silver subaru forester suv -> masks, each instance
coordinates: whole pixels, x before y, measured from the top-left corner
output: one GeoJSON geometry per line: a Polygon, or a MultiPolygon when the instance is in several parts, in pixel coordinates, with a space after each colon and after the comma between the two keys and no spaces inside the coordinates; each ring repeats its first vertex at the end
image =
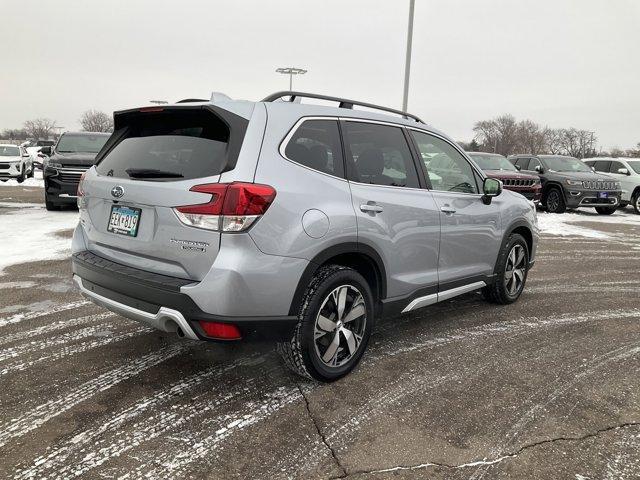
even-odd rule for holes
{"type": "Polygon", "coordinates": [[[73,271],[76,284],[89,299],[123,316],[193,340],[233,341],[265,334],[274,337],[286,364],[300,374],[322,381],[336,380],[354,368],[364,353],[376,318],[404,313],[478,289],[492,302],[508,305],[519,298],[535,258],[538,234],[534,205],[521,195],[502,189],[500,181],[486,177],[455,142],[411,114],[351,100],[297,92],[279,92],[259,102],[236,101],[217,93],[209,101],[187,100],[174,105],[147,107],[114,113],[115,131],[98,155],[96,165],[86,172],[78,188],[80,222],[73,235],[73,271]]]}

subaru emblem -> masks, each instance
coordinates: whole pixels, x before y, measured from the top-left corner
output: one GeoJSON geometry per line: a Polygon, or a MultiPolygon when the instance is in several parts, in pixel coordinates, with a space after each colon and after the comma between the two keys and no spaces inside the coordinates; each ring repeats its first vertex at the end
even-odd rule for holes
{"type": "Polygon", "coordinates": [[[124,188],[121,186],[114,186],[111,190],[111,195],[116,198],[121,198],[124,194],[124,188]]]}

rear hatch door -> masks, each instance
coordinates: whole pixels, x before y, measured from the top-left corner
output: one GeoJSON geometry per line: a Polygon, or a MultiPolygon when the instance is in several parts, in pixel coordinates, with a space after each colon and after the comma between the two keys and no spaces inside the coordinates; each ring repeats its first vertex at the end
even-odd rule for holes
{"type": "Polygon", "coordinates": [[[183,225],[175,214],[173,207],[206,203],[212,199],[210,194],[189,191],[193,186],[219,182],[221,173],[233,169],[243,141],[248,120],[210,104],[202,106],[182,106],[142,109],[116,113],[114,134],[97,157],[96,167],[88,173],[82,186],[84,207],[81,213],[91,251],[117,262],[148,271],[197,281],[204,277],[215,260],[220,245],[220,232],[183,225]]]}

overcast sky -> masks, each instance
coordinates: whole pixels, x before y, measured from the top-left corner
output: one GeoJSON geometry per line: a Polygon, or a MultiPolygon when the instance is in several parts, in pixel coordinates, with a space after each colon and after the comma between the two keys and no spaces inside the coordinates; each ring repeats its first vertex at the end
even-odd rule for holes
{"type": "MultiPolygon", "coordinates": [[[[80,113],[89,108],[111,111],[146,104],[151,99],[176,100],[187,97],[208,97],[213,89],[234,97],[255,100],[288,87],[287,78],[274,72],[277,66],[299,66],[310,72],[294,81],[294,89],[347,97],[400,108],[401,104],[409,0],[282,0],[262,1],[58,0],[54,1],[0,0],[2,61],[0,72],[0,129],[20,127],[27,118],[49,117],[68,129],[77,129],[80,113]]],[[[474,121],[508,113],[553,127],[575,127],[595,131],[601,146],[628,148],[640,141],[640,0],[416,0],[415,27],[409,110],[459,140],[471,140],[474,121]]]]}

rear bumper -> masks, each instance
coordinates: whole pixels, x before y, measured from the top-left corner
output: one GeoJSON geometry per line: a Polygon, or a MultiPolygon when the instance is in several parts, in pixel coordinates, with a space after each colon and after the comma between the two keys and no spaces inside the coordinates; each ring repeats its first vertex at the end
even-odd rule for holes
{"type": "Polygon", "coordinates": [[[296,316],[277,316],[235,317],[217,315],[203,312],[190,297],[180,291],[183,286],[194,285],[193,281],[151,273],[116,263],[98,256],[88,251],[72,254],[72,267],[75,282],[83,295],[95,303],[128,318],[141,322],[163,331],[182,333],[186,338],[214,341],[205,335],[200,325],[200,321],[209,321],[234,324],[240,329],[243,339],[258,337],[276,339],[290,338],[291,331],[298,321],[296,316]]]}

